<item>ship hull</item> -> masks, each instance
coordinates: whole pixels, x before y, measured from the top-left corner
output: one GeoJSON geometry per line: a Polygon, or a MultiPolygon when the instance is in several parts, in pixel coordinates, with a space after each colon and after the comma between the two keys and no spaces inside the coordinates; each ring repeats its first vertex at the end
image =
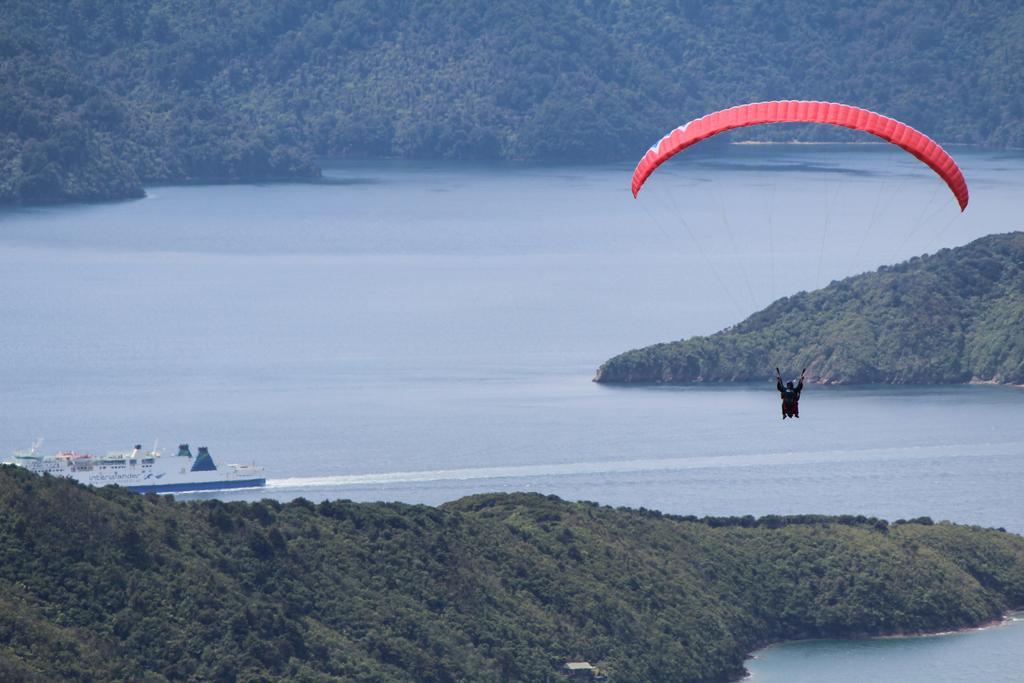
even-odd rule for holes
{"type": "Polygon", "coordinates": [[[162,493],[189,492],[263,487],[267,484],[264,478],[258,479],[204,482],[187,482],[140,486],[126,485],[125,488],[138,493],[162,493]]]}

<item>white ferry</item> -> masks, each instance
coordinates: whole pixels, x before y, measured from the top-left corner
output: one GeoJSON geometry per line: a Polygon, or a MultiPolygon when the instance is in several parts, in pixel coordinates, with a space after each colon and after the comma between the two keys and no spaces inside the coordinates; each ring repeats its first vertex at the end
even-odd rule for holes
{"type": "Polygon", "coordinates": [[[116,484],[137,492],[177,492],[259,487],[266,484],[264,469],[253,464],[228,464],[221,469],[215,464],[206,447],[200,447],[194,458],[188,444],[180,444],[177,456],[164,456],[156,448],[144,453],[140,445],[135,445],[130,453],[111,453],[102,456],[66,451],[47,456],[39,454],[39,440],[29,451],[17,452],[6,463],[20,466],[37,473],[71,478],[86,485],[101,486],[116,484]]]}

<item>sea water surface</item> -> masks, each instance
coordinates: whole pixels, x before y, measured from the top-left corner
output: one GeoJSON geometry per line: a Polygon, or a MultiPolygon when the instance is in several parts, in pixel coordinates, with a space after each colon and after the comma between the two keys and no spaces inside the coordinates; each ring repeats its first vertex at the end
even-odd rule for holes
{"type": "MultiPolygon", "coordinates": [[[[971,207],[962,215],[940,180],[910,156],[881,145],[735,145],[660,168],[636,200],[628,193],[630,166],[590,167],[353,162],[328,164],[323,183],[150,188],[141,201],[0,212],[0,450],[12,451],[45,436],[44,448],[103,452],[142,443],[207,445],[220,462],[258,462],[269,471],[267,489],[181,497],[390,500],[437,504],[475,492],[524,490],[684,514],[855,513],[895,519],[924,515],[1024,533],[1024,390],[1001,386],[807,388],[799,421],[780,421],[769,358],[763,383],[718,387],[613,387],[590,382],[600,362],[627,348],[717,331],[782,296],[991,233],[1022,229],[1018,203],[1024,186],[1024,155],[956,149],[972,191],[971,207]]],[[[900,652],[912,663],[882,680],[914,680],[916,639],[853,646],[825,679],[853,678],[900,652]]],[[[965,641],[961,680],[978,671],[991,643],[1012,639],[1015,670],[1024,668],[1024,629],[1007,627],[965,641]]],[[[756,661],[757,675],[769,676],[773,661],[814,672],[832,643],[770,648],[756,661]]]]}
{"type": "Polygon", "coordinates": [[[856,640],[827,640],[792,642],[775,645],[759,652],[746,664],[751,674],[746,680],[750,683],[863,683],[867,681],[928,681],[934,683],[960,683],[968,680],[989,683],[1018,683],[1021,679],[1021,640],[1024,636],[1024,617],[1015,613],[997,626],[960,632],[919,637],[880,638],[856,640]]]}

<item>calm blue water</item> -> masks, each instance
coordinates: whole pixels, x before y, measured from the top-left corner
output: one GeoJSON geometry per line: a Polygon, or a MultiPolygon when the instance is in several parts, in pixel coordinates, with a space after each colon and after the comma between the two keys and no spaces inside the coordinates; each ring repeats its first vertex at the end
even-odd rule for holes
{"type": "Polygon", "coordinates": [[[997,627],[951,634],[910,638],[888,638],[850,641],[810,641],[779,644],[758,653],[755,658],[746,663],[751,675],[746,680],[750,683],[863,683],[867,681],[928,681],[934,683],[961,683],[965,681],[976,681],[988,683],[1017,683],[1022,679],[1020,646],[1024,633],[1024,619],[1019,614],[997,627]]]}
{"type": "MultiPolygon", "coordinates": [[[[141,443],[208,445],[220,461],[255,461],[268,467],[268,490],[217,494],[219,498],[337,498],[438,503],[479,491],[524,490],[687,514],[858,513],[894,518],[924,515],[1024,532],[1024,391],[1007,387],[809,388],[797,423],[780,421],[767,358],[765,384],[724,387],[604,387],[589,381],[600,362],[626,348],[719,330],[779,297],[906,257],[964,243],[984,234],[1024,228],[1018,210],[1024,176],[1024,156],[956,150],[972,190],[972,205],[962,216],[938,179],[911,158],[879,146],[734,146],[715,156],[662,167],[635,201],[627,190],[631,169],[362,163],[332,165],[321,184],[152,188],[143,201],[0,212],[0,312],[5,334],[0,350],[0,450],[10,451],[45,436],[45,449],[114,450],[141,443]]],[[[763,652],[757,666],[797,660],[830,644],[800,644],[763,652]]],[[[877,663],[872,647],[856,645],[848,672],[877,663]]],[[[1024,629],[1005,629],[1009,635],[1024,654],[1024,629]]],[[[967,654],[965,673],[978,670],[967,654]]]]}

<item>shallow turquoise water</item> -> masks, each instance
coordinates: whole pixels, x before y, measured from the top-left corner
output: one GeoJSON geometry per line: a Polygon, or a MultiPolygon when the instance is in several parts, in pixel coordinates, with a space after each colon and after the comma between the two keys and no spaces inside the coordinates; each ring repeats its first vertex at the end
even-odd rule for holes
{"type": "Polygon", "coordinates": [[[834,683],[861,683],[865,681],[925,681],[952,683],[967,681],[983,681],[987,683],[1015,683],[1022,679],[1020,646],[1024,620],[1018,616],[1000,626],[967,632],[925,637],[876,639],[849,641],[811,641],[780,644],[759,652],[747,665],[752,675],[747,679],[751,683],[815,683],[819,681],[834,683]]]}

